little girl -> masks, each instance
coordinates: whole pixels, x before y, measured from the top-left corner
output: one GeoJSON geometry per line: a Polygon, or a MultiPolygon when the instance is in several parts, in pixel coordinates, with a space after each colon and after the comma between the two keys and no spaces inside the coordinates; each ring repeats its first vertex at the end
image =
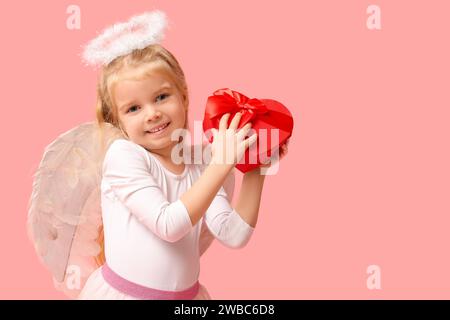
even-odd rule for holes
{"type": "MultiPolygon", "coordinates": [[[[174,56],[158,43],[165,23],[164,16],[160,11],[134,18],[129,22],[144,21],[143,29],[151,27],[159,31],[148,41],[129,42],[126,50],[110,50],[105,54],[98,84],[97,120],[100,127],[111,125],[120,130],[123,136],[110,144],[104,157],[101,182],[101,212],[103,223],[104,263],[90,275],[79,295],[78,299],[210,299],[208,292],[198,281],[200,268],[200,254],[199,241],[202,227],[206,226],[214,237],[229,248],[242,248],[249,240],[256,225],[264,177],[258,169],[245,173],[237,205],[232,207],[223,186],[226,178],[257,138],[256,133],[247,138],[251,122],[238,130],[241,115],[226,114],[221,118],[218,130],[213,129],[214,138],[211,147],[211,160],[208,164],[177,163],[172,156],[174,148],[185,141],[172,139],[172,133],[188,127],[188,92],[183,71],[174,56]]],[[[133,25],[120,35],[106,32],[97,38],[109,41],[108,46],[131,37],[120,40],[124,32],[131,32],[133,37],[145,37],[142,33],[136,34],[140,26],[133,25]]],[[[102,56],[91,51],[96,42],[92,42],[85,53],[85,60],[91,61],[102,56]]],[[[287,152],[286,146],[282,146],[280,158],[287,152]]]]}

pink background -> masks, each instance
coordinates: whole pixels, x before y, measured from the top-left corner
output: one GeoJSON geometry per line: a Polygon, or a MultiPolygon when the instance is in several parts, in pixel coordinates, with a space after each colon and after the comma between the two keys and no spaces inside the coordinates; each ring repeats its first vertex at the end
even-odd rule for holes
{"type": "Polygon", "coordinates": [[[45,146],[60,134],[81,123],[94,119],[96,72],[80,63],[81,46],[105,27],[141,12],[158,8],[165,11],[173,24],[163,44],[176,55],[185,71],[191,93],[190,120],[202,120],[205,98],[217,88],[229,87],[253,97],[279,99],[293,112],[295,124],[288,155],[282,162],[279,173],[266,179],[256,231],[248,246],[241,250],[229,250],[216,242],[202,259],[201,281],[215,299],[406,298],[450,298],[449,216],[450,210],[449,93],[450,55],[448,41],[450,26],[449,1],[362,1],[148,1],[11,1],[0,10],[2,49],[2,82],[1,169],[2,218],[0,226],[0,298],[65,299],[53,286],[49,274],[39,262],[24,230],[33,174],[39,163],[45,146]],[[380,6],[382,31],[371,31],[366,26],[366,9],[371,3],[380,6]],[[72,3],[81,8],[81,30],[66,29],[67,8],[72,3]],[[378,265],[381,270],[381,290],[369,290],[366,285],[368,265],[378,265]]]}

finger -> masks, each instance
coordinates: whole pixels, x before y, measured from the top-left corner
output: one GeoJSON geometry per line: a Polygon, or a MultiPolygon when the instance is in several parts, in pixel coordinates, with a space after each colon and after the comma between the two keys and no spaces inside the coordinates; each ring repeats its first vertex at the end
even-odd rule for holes
{"type": "Polygon", "coordinates": [[[287,153],[288,151],[287,146],[283,145],[285,146],[282,146],[282,149],[280,155],[280,159],[284,157],[287,153]]]}
{"type": "Polygon", "coordinates": [[[274,152],[272,152],[271,158],[276,159],[277,159],[281,156],[282,152],[280,149],[275,149],[274,152]]]}
{"type": "Polygon", "coordinates": [[[212,127],[211,131],[213,135],[213,139],[215,142],[217,134],[217,129],[213,128],[212,127]]]}
{"type": "Polygon", "coordinates": [[[252,123],[250,122],[248,123],[241,128],[238,133],[238,138],[241,140],[247,135],[252,126],[252,123]]]}
{"type": "Polygon", "coordinates": [[[227,114],[224,114],[221,118],[219,125],[219,131],[225,131],[227,128],[228,120],[230,116],[230,113],[225,113],[227,114]]]}
{"type": "Polygon", "coordinates": [[[256,133],[254,134],[248,138],[244,140],[245,145],[245,149],[249,148],[252,145],[256,142],[257,138],[257,134],[256,133]]]}
{"type": "Polygon", "coordinates": [[[233,118],[230,124],[229,129],[233,129],[235,130],[237,129],[242,116],[241,112],[237,112],[233,118]]]}

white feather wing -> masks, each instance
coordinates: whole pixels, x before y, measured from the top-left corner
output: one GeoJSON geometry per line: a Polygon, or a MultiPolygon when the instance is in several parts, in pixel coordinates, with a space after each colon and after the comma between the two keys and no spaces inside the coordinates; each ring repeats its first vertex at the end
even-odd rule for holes
{"type": "Polygon", "coordinates": [[[53,275],[56,286],[71,297],[75,297],[87,278],[97,266],[95,259],[101,249],[97,242],[99,229],[102,225],[99,187],[101,179],[101,170],[104,154],[110,143],[121,136],[120,132],[106,123],[102,135],[97,124],[92,122],[80,125],[61,135],[45,148],[44,154],[40,164],[34,176],[33,187],[29,205],[27,227],[30,239],[34,242],[35,248],[40,259],[53,275]],[[75,280],[70,286],[66,281],[69,275],[75,280]],[[103,135],[105,142],[100,141],[103,135]]]}

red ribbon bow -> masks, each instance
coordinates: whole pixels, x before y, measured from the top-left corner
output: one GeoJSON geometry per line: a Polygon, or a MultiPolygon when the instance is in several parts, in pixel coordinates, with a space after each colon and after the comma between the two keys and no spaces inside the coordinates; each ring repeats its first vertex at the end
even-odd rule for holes
{"type": "Polygon", "coordinates": [[[213,104],[212,108],[209,110],[214,114],[210,114],[214,117],[228,113],[232,113],[242,112],[240,127],[242,127],[247,123],[253,120],[257,115],[259,116],[269,112],[265,104],[259,100],[255,98],[251,99],[244,95],[238,92],[234,91],[230,89],[220,89],[215,91],[209,102],[213,104]]]}
{"type": "Polygon", "coordinates": [[[236,91],[227,88],[217,90],[208,98],[206,111],[205,114],[211,120],[222,116],[223,114],[230,113],[230,120],[236,112],[242,112],[239,128],[256,118],[281,130],[288,131],[291,126],[292,118],[285,114],[273,110],[269,110],[265,104],[261,100],[254,98],[250,98],[236,91]]]}

